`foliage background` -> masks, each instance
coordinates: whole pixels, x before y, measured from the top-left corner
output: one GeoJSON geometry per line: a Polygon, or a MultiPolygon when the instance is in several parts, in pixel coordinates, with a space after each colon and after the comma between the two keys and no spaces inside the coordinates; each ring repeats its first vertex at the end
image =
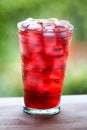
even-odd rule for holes
{"type": "Polygon", "coordinates": [[[17,96],[21,96],[23,95],[22,88],[21,69],[20,60],[19,41],[18,42],[17,26],[16,26],[18,22],[23,20],[29,17],[38,18],[45,18],[56,17],[60,19],[66,19],[70,21],[75,27],[72,43],[70,49],[70,54],[67,65],[66,74],[64,85],[63,94],[87,94],[87,14],[86,16],[87,8],[87,0],[74,0],[76,1],[70,0],[42,0],[0,0],[0,96],[2,97],[17,96]]]}

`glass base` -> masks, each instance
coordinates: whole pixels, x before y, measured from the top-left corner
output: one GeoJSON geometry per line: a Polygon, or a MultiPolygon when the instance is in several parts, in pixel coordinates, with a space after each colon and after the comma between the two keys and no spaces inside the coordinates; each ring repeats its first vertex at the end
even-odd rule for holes
{"type": "Polygon", "coordinates": [[[38,115],[54,115],[60,112],[60,106],[54,107],[56,108],[44,109],[46,110],[41,109],[37,109],[27,108],[25,105],[23,108],[23,111],[29,114],[38,115]]]}

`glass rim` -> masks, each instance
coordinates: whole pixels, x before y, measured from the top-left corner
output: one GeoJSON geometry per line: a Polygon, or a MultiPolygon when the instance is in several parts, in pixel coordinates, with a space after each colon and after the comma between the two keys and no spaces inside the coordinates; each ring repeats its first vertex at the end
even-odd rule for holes
{"type": "Polygon", "coordinates": [[[28,32],[28,30],[35,33],[49,33],[47,34],[52,33],[54,33],[59,34],[64,32],[73,31],[74,30],[74,26],[72,25],[71,24],[70,28],[62,31],[53,31],[55,30],[51,31],[42,31],[31,29],[20,30],[18,27],[18,31],[20,32],[23,32],[27,30],[28,32]]]}
{"type": "Polygon", "coordinates": [[[57,34],[65,32],[72,31],[74,30],[74,26],[72,24],[69,29],[66,29],[62,31],[54,31],[56,30],[50,31],[42,31],[27,29],[29,30],[36,33],[49,33],[47,34],[52,33],[56,33],[57,34]]]}
{"type": "MultiPolygon", "coordinates": [[[[20,29],[21,24],[20,26],[19,24],[23,22],[19,22],[18,21],[17,26],[19,32],[23,32],[27,30],[28,32],[28,30],[32,32],[39,33],[49,33],[47,34],[52,33],[60,33],[64,32],[73,31],[74,29],[74,25],[70,24],[70,27],[65,29],[61,31],[55,31],[55,29],[51,30],[46,31],[48,30],[42,31],[44,30],[39,30],[35,29],[37,30],[33,29],[29,29],[28,26],[25,28],[20,29]]],[[[58,27],[62,27],[64,26],[60,26],[58,27]]]]}

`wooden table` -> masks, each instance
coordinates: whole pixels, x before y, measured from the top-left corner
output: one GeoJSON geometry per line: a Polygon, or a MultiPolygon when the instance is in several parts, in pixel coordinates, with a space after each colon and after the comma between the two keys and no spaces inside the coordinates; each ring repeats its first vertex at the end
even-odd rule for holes
{"type": "Polygon", "coordinates": [[[52,116],[48,116],[50,117],[44,116],[45,117],[39,116],[29,115],[23,112],[22,110],[23,98],[0,98],[0,130],[87,130],[87,95],[80,95],[78,96],[62,96],[61,103],[61,112],[59,114],[52,116]]]}

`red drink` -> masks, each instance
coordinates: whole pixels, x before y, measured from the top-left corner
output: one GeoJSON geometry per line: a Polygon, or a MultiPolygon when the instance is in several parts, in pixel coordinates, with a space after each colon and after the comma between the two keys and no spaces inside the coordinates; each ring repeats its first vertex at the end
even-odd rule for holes
{"type": "Polygon", "coordinates": [[[27,26],[24,26],[24,30],[19,30],[19,35],[21,51],[22,67],[23,80],[24,92],[24,98],[25,106],[26,106],[24,110],[25,112],[33,114],[54,114],[60,111],[57,110],[52,113],[45,111],[47,110],[51,110],[55,108],[58,108],[59,106],[62,90],[64,78],[66,64],[67,56],[68,58],[69,45],[71,40],[72,34],[72,30],[69,26],[68,28],[54,24],[54,22],[50,21],[52,22],[46,23],[48,22],[42,23],[44,22],[38,22],[38,26],[32,29],[27,26]],[[45,25],[46,24],[49,24],[50,23],[51,24],[49,26],[45,25]],[[39,111],[43,110],[42,111],[42,112],[39,111]],[[37,113],[36,111],[37,109],[37,113]]]}

